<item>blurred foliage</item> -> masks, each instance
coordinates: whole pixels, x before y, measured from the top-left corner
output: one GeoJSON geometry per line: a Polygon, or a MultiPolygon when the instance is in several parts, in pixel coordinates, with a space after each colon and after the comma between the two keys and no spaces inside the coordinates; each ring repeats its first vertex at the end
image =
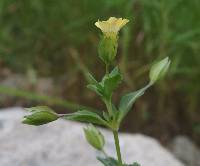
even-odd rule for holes
{"type": "MultiPolygon", "coordinates": [[[[153,109],[158,110],[158,114],[166,116],[162,111],[166,106],[175,110],[177,118],[181,113],[182,121],[190,126],[192,126],[199,121],[199,114],[197,111],[199,106],[200,90],[200,20],[200,0],[112,0],[107,1],[103,0],[68,0],[64,1],[44,0],[0,0],[0,63],[13,69],[14,71],[23,73],[30,69],[34,69],[39,75],[52,76],[56,77],[60,75],[68,74],[79,79],[80,75],[76,72],[78,70],[84,73],[89,69],[95,71],[97,75],[103,73],[99,69],[97,64],[102,63],[96,59],[98,39],[97,30],[94,25],[94,22],[99,19],[106,19],[110,16],[123,17],[130,19],[129,26],[122,31],[119,47],[119,56],[120,67],[124,75],[126,88],[132,89],[139,86],[145,82],[144,76],[146,76],[150,66],[145,64],[149,64],[156,60],[168,56],[172,59],[172,65],[170,71],[170,77],[166,83],[161,82],[154,91],[158,93],[157,98],[158,104],[153,104],[153,109]]],[[[140,108],[143,118],[148,119],[151,117],[143,104],[140,108]]],[[[155,103],[154,99],[150,102],[155,103]]]]}
{"type": "MultiPolygon", "coordinates": [[[[65,68],[68,58],[66,54],[66,47],[70,45],[79,49],[84,49],[84,47],[93,42],[92,40],[94,29],[94,22],[100,17],[108,15],[109,11],[113,9],[113,11],[121,6],[123,1],[118,0],[105,2],[104,0],[99,0],[98,2],[90,0],[77,1],[71,0],[64,1],[44,0],[22,0],[18,1],[14,0],[2,0],[0,3],[1,10],[0,15],[1,20],[0,25],[1,44],[0,51],[3,60],[7,64],[19,71],[24,71],[26,68],[31,67],[37,68],[46,74],[59,73],[61,69],[65,68]],[[59,64],[59,68],[55,66],[59,64]],[[49,70],[53,65],[53,69],[49,70]]],[[[93,43],[92,47],[96,47],[93,43]]]]}
{"type": "MultiPolygon", "coordinates": [[[[81,51],[87,58],[91,55],[96,54],[96,45],[97,39],[95,31],[94,23],[98,18],[102,19],[112,15],[126,17],[130,19],[129,29],[124,30],[124,44],[129,46],[123,46],[129,56],[128,59],[134,60],[139,66],[151,62],[156,58],[164,56],[170,56],[173,60],[173,64],[172,73],[192,79],[192,85],[190,90],[198,87],[200,68],[200,58],[199,54],[200,46],[200,24],[199,20],[200,14],[200,0],[155,0],[151,1],[145,0],[113,0],[109,1],[99,0],[100,1],[86,0],[77,1],[71,0],[64,1],[42,0],[22,0],[18,1],[14,0],[1,0],[0,5],[0,39],[1,43],[0,48],[0,55],[3,62],[15,69],[22,72],[28,68],[32,67],[44,74],[61,73],[66,71],[66,67],[67,63],[70,59],[67,52],[67,47],[72,46],[81,51]]],[[[89,60],[96,61],[95,57],[89,60]]]]}

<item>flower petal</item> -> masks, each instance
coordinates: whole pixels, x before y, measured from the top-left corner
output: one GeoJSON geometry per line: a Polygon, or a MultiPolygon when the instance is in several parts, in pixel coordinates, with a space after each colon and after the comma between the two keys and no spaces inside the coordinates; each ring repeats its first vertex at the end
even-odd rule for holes
{"type": "Polygon", "coordinates": [[[118,33],[121,28],[126,24],[130,21],[129,20],[120,18],[111,17],[106,21],[101,21],[97,20],[99,21],[95,23],[96,26],[101,29],[103,33],[118,33]]]}

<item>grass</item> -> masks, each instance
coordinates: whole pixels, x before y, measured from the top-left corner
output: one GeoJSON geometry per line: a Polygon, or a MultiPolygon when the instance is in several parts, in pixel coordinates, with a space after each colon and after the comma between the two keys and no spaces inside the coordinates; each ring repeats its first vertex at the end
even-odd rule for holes
{"type": "Polygon", "coordinates": [[[85,106],[72,102],[56,97],[43,95],[40,95],[36,93],[29,91],[18,89],[12,88],[5,86],[0,86],[0,93],[3,94],[16,97],[23,98],[27,100],[28,100],[45,103],[49,105],[60,106],[64,108],[66,108],[70,110],[75,111],[83,109],[94,111],[97,111],[93,108],[85,106]]]}

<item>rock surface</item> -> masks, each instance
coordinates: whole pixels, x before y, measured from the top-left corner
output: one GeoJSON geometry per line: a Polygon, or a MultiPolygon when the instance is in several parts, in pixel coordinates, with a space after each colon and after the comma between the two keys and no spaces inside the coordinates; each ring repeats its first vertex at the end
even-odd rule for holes
{"type": "MultiPolygon", "coordinates": [[[[30,126],[19,123],[25,113],[21,108],[13,108],[2,111],[0,109],[0,165],[5,166],[84,166],[102,166],[95,158],[96,155],[101,155],[89,146],[83,137],[83,133],[82,128],[84,124],[61,120],[39,127],[30,126]]],[[[139,134],[134,135],[128,134],[120,134],[120,143],[122,147],[123,158],[128,162],[132,163],[133,161],[137,161],[143,166],[183,166],[183,164],[181,163],[159,144],[155,139],[139,134]]],[[[110,155],[115,155],[115,151],[113,139],[111,134],[109,131],[103,130],[104,135],[107,141],[106,150],[110,155]]]]}
{"type": "Polygon", "coordinates": [[[175,156],[181,160],[188,166],[200,166],[200,151],[197,147],[190,139],[185,136],[177,136],[173,141],[171,145],[170,144],[170,148],[172,152],[175,156]]]}

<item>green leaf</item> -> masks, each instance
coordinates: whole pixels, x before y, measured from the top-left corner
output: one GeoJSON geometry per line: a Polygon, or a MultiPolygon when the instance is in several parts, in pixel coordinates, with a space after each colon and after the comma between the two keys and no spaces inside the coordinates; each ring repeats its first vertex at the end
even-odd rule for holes
{"type": "Polygon", "coordinates": [[[124,165],[127,166],[141,166],[141,165],[135,162],[133,164],[129,165],[124,165]]]}
{"type": "Polygon", "coordinates": [[[24,118],[22,122],[22,123],[31,125],[35,125],[36,126],[41,125],[57,120],[59,117],[60,116],[56,113],[50,108],[46,106],[39,106],[35,107],[27,108],[25,109],[31,113],[32,114],[25,116],[24,117],[24,118]]]}
{"type": "Polygon", "coordinates": [[[97,82],[96,79],[89,73],[87,73],[87,77],[89,78],[89,82],[92,84],[98,85],[96,84],[98,84],[98,80],[97,82]]]}
{"type": "Polygon", "coordinates": [[[150,71],[149,78],[150,76],[150,81],[153,83],[161,79],[166,73],[169,67],[171,62],[167,56],[166,58],[158,62],[153,65],[150,71]]]}
{"type": "Polygon", "coordinates": [[[98,86],[93,84],[89,84],[88,86],[87,84],[87,88],[93,91],[101,97],[103,97],[103,92],[102,87],[98,87],[98,86]]]}
{"type": "Polygon", "coordinates": [[[114,90],[118,87],[122,80],[122,77],[120,73],[118,68],[116,66],[111,72],[111,73],[105,75],[102,80],[101,82],[97,82],[91,74],[88,74],[89,80],[90,80],[90,84],[87,87],[93,91],[101,97],[105,99],[110,99],[114,90]]]}
{"type": "Polygon", "coordinates": [[[118,166],[118,161],[113,158],[110,157],[106,158],[97,157],[98,160],[105,166],[118,166]]]}
{"type": "MultiPolygon", "coordinates": [[[[98,157],[96,158],[103,164],[105,165],[103,166],[119,166],[119,162],[115,159],[111,157],[104,158],[98,157]]],[[[132,164],[123,164],[123,166],[141,166],[141,165],[135,162],[132,164]]]]}
{"type": "Polygon", "coordinates": [[[131,165],[129,166],[141,166],[141,165],[135,162],[131,165]]]}
{"type": "Polygon", "coordinates": [[[97,80],[96,82],[96,79],[89,73],[88,72],[88,76],[90,84],[87,85],[87,88],[93,91],[101,97],[103,97],[103,88],[97,80]]]}
{"type": "Polygon", "coordinates": [[[148,85],[141,89],[134,92],[129,93],[123,96],[120,101],[119,107],[119,111],[118,122],[122,122],[121,121],[127,114],[130,110],[137,99],[142,96],[145,92],[152,84],[149,83],[148,85]]]}
{"type": "Polygon", "coordinates": [[[109,124],[96,113],[89,111],[85,110],[81,110],[83,111],[80,111],[70,114],[65,115],[64,118],[70,120],[78,121],[83,122],[91,123],[100,125],[109,126],[109,124]]]}
{"type": "Polygon", "coordinates": [[[100,84],[102,85],[104,91],[104,95],[106,98],[110,98],[111,97],[114,90],[118,87],[122,80],[122,77],[120,72],[119,71],[118,67],[115,67],[111,72],[110,74],[106,75],[105,75],[100,84]]]}
{"type": "Polygon", "coordinates": [[[136,162],[132,163],[134,164],[126,164],[122,166],[142,166],[136,162]]]}
{"type": "Polygon", "coordinates": [[[108,112],[104,112],[103,110],[103,116],[106,121],[110,121],[110,118],[108,112]]]}

